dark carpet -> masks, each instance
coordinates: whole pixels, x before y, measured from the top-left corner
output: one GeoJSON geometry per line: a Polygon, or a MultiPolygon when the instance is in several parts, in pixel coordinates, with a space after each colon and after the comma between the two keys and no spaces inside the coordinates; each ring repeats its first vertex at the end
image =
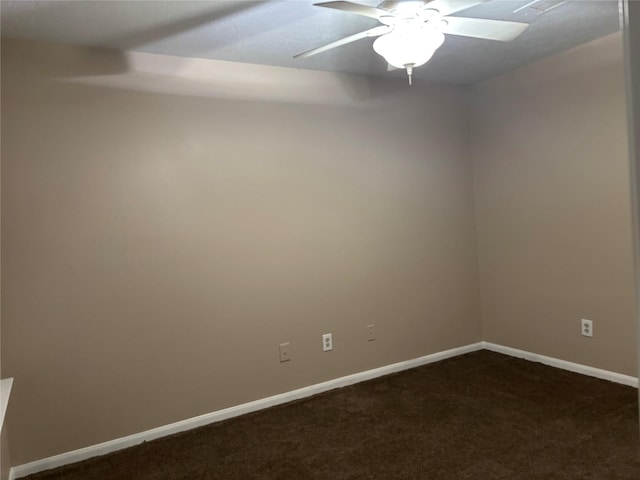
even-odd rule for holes
{"type": "Polygon", "coordinates": [[[115,453],[30,476],[31,480],[274,479],[477,479],[555,479],[640,480],[640,452],[637,389],[486,351],[480,351],[333,391],[324,394],[153,441],[115,453]]]}

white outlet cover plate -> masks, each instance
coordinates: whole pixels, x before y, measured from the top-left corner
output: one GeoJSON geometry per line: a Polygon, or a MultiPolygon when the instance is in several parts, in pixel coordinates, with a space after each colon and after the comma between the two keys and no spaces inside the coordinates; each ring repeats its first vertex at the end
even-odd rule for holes
{"type": "Polygon", "coordinates": [[[332,338],[332,333],[322,334],[323,350],[324,351],[330,351],[333,349],[332,338]]]}
{"type": "Polygon", "coordinates": [[[587,319],[581,319],[581,332],[583,336],[592,337],[593,337],[593,323],[591,320],[587,319]]]}

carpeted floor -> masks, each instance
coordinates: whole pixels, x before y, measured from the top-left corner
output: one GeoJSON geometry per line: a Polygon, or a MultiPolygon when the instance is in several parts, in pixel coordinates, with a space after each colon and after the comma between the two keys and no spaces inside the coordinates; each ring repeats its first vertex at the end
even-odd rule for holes
{"type": "Polygon", "coordinates": [[[591,479],[595,480],[640,479],[640,450],[637,395],[636,389],[489,352],[481,351],[337,390],[306,399],[158,440],[111,454],[27,477],[32,480],[270,479],[411,479],[470,479],[479,480],[502,479],[591,479]]]}

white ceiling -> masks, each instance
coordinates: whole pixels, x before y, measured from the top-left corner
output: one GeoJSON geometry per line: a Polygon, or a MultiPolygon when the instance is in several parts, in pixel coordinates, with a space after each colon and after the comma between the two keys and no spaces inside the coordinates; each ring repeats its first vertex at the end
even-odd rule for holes
{"type": "MultiPolygon", "coordinates": [[[[124,1],[108,0],[74,1],[1,0],[2,36],[163,54],[328,71],[376,75],[401,76],[402,72],[386,72],[386,62],[371,50],[372,39],[367,39],[306,59],[293,59],[292,55],[378,25],[376,20],[330,9],[313,6],[314,0],[228,1],[169,1],[151,0],[124,1]]],[[[530,28],[514,41],[508,43],[449,36],[430,62],[415,71],[416,79],[455,84],[471,84],[505,72],[557,52],[614,32],[618,30],[618,5],[616,0],[572,0],[558,6],[560,0],[546,0],[514,13],[532,0],[493,0],[455,15],[518,21],[530,23],[530,28]]],[[[377,0],[358,0],[358,4],[377,5],[377,0]]]]}

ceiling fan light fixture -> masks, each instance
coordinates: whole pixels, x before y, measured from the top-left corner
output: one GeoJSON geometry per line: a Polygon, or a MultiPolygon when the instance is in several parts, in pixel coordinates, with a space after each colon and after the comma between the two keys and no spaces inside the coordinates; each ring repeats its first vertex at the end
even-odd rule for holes
{"type": "Polygon", "coordinates": [[[405,69],[411,85],[413,69],[422,65],[431,59],[436,50],[444,43],[445,35],[452,35],[496,41],[507,42],[515,39],[529,27],[527,23],[471,17],[450,16],[455,13],[491,1],[489,0],[384,0],[376,7],[346,0],[318,2],[316,6],[334,9],[378,20],[381,25],[348,36],[294,56],[294,58],[306,58],[365,38],[378,37],[373,44],[374,51],[386,60],[390,69],[398,68],[405,69]]]}
{"type": "Polygon", "coordinates": [[[443,44],[445,37],[443,33],[437,29],[426,26],[416,27],[412,26],[402,27],[398,26],[391,32],[381,36],[376,39],[373,44],[374,51],[380,55],[391,65],[397,68],[406,69],[410,76],[413,68],[420,66],[429,61],[437,49],[443,44]]]}

